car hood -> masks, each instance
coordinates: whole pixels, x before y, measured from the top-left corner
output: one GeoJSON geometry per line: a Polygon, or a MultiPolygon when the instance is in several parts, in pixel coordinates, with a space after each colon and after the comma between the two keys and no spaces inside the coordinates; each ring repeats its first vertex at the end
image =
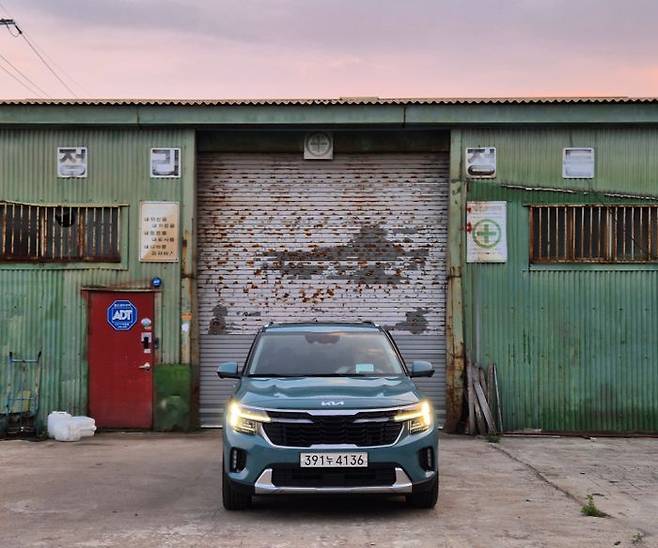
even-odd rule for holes
{"type": "Polygon", "coordinates": [[[236,399],[244,405],[274,409],[346,409],[383,408],[413,404],[419,401],[420,396],[413,382],[406,376],[394,377],[305,377],[283,378],[242,378],[235,395],[236,399]]]}

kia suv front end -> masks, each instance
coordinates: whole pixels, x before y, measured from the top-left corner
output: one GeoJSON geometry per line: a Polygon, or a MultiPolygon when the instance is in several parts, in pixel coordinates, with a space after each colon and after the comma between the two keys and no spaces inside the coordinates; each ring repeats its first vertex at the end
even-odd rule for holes
{"type": "Polygon", "coordinates": [[[416,507],[432,508],[436,503],[438,495],[438,438],[434,412],[430,402],[419,393],[410,377],[431,375],[433,371],[429,362],[413,362],[408,368],[389,334],[374,324],[270,324],[259,332],[252,346],[243,371],[239,373],[237,363],[220,364],[217,374],[222,378],[237,378],[239,382],[225,412],[223,460],[223,504],[229,511],[249,507],[253,495],[302,494],[402,494],[416,507]]]}

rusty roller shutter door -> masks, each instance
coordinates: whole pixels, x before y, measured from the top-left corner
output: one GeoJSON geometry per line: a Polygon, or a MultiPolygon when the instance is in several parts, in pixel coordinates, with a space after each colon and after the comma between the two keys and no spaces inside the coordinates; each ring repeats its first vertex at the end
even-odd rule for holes
{"type": "Polygon", "coordinates": [[[198,288],[201,341],[201,420],[205,427],[220,424],[223,404],[230,392],[233,383],[216,379],[215,368],[220,361],[233,360],[243,363],[254,334],[266,322],[328,320],[351,321],[371,320],[390,329],[406,360],[425,359],[432,362],[436,370],[434,378],[418,381],[419,388],[432,398],[441,417],[444,410],[445,364],[445,310],[448,183],[448,153],[362,154],[336,154],[334,161],[304,161],[299,154],[236,154],[200,153],[198,160],[198,288]]]}

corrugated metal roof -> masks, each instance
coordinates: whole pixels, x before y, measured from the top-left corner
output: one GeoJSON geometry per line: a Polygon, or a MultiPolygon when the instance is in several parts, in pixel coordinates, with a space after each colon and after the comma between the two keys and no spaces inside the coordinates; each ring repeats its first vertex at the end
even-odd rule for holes
{"type": "Polygon", "coordinates": [[[636,104],[640,103],[658,104],[658,97],[638,97],[616,96],[588,97],[488,97],[403,98],[357,97],[322,98],[256,99],[110,99],[41,99],[37,98],[13,99],[0,99],[0,106],[14,105],[37,106],[168,106],[280,106],[291,105],[295,106],[308,105],[316,106],[337,105],[468,105],[495,104],[512,105],[535,104],[636,104]]]}

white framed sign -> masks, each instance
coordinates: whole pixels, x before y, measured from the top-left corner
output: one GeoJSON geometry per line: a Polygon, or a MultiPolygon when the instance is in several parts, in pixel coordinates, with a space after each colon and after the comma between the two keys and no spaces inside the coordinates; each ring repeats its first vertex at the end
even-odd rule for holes
{"type": "Polygon", "coordinates": [[[475,201],[467,203],[467,263],[507,263],[506,211],[506,201],[475,201]]]}
{"type": "Polygon", "coordinates": [[[331,133],[323,132],[314,132],[312,133],[306,134],[304,142],[304,160],[333,160],[333,136],[331,133]]]}
{"type": "Polygon", "coordinates": [[[181,178],[181,148],[152,148],[150,152],[150,178],[181,178]]]}
{"type": "Polygon", "coordinates": [[[88,152],[86,147],[57,147],[57,178],[87,178],[87,171],[88,152]]]}
{"type": "Polygon", "coordinates": [[[595,157],[594,148],[590,147],[568,147],[563,149],[562,178],[593,178],[595,171],[595,157]]]}
{"type": "Polygon", "coordinates": [[[140,252],[139,261],[144,262],[178,262],[179,258],[179,202],[166,202],[146,201],[140,203],[140,252]]]}
{"type": "Polygon", "coordinates": [[[466,173],[469,178],[496,178],[496,147],[475,147],[473,148],[466,148],[465,155],[465,159],[466,173]]]}

